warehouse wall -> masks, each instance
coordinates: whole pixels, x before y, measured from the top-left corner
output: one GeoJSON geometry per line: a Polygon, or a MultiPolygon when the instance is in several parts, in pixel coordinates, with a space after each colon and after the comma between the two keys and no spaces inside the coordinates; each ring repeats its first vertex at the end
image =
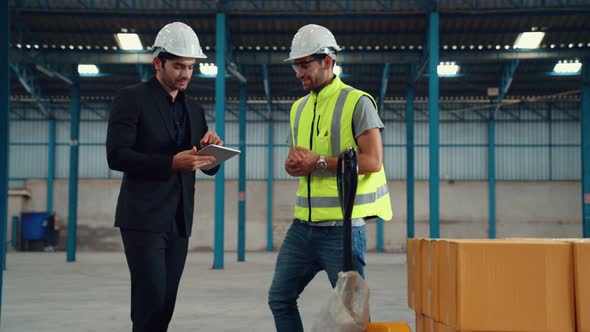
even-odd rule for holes
{"type": "MultiPolygon", "coordinates": [[[[579,114],[579,103],[563,101],[556,103],[563,111],[552,110],[548,103],[533,103],[527,108],[508,107],[497,115],[495,127],[495,176],[497,180],[514,181],[562,181],[581,180],[580,123],[579,118],[571,118],[571,114],[579,114]]],[[[483,107],[479,104],[440,103],[447,110],[440,113],[440,176],[441,180],[480,181],[488,179],[488,121],[470,111],[460,121],[448,114],[472,107],[483,107]]],[[[48,176],[49,150],[49,121],[40,119],[36,120],[11,119],[10,124],[10,142],[9,175],[11,188],[16,188],[18,179],[43,179],[48,176]]],[[[79,177],[89,179],[109,179],[120,178],[123,174],[109,169],[106,159],[105,146],[107,123],[104,119],[88,119],[93,113],[82,110],[83,119],[80,124],[79,155],[79,177]]],[[[386,111],[381,113],[385,127],[383,134],[385,172],[389,180],[404,180],[407,174],[406,149],[406,123],[398,117],[405,113],[405,103],[386,104],[386,111]]],[[[246,161],[246,180],[265,180],[269,173],[269,125],[267,120],[256,119],[267,112],[265,104],[252,104],[247,112],[248,116],[245,155],[246,161]]],[[[276,111],[272,121],[273,180],[291,180],[290,176],[284,171],[283,164],[288,152],[286,140],[290,132],[288,120],[288,103],[273,105],[276,111]]],[[[426,181],[429,177],[429,124],[424,102],[418,102],[414,129],[415,179],[426,181]]],[[[69,175],[70,125],[69,119],[56,120],[55,178],[67,179],[69,175]]],[[[239,148],[239,125],[235,118],[236,104],[228,103],[229,109],[233,111],[225,122],[225,134],[223,138],[226,146],[239,148]]],[[[226,179],[238,179],[239,167],[238,157],[225,162],[226,179]]],[[[215,128],[215,121],[211,120],[209,126],[215,128]]],[[[209,109],[214,105],[205,105],[209,109]]]]}
{"type": "MultiPolygon", "coordinates": [[[[497,209],[497,237],[582,237],[580,189],[580,182],[554,182],[499,182],[496,189],[497,209]]],[[[106,180],[80,180],[78,206],[78,250],[121,250],[122,246],[118,230],[113,227],[114,211],[120,183],[118,179],[106,180]]],[[[440,185],[440,195],[441,237],[452,238],[486,238],[488,233],[488,182],[470,181],[462,182],[444,181],[440,185]]],[[[259,251],[266,249],[266,181],[248,181],[247,185],[246,250],[259,251]]],[[[213,250],[214,230],[214,181],[198,180],[197,185],[195,220],[190,246],[191,250],[213,250]]],[[[384,247],[387,252],[405,251],[406,227],[406,182],[390,181],[394,213],[394,220],[384,224],[384,247]]],[[[292,218],[294,197],[297,185],[297,181],[275,181],[273,189],[273,240],[275,250],[279,247],[292,218]]],[[[225,191],[225,250],[237,251],[237,181],[227,181],[225,191]]],[[[428,223],[429,207],[428,182],[417,182],[415,188],[416,237],[428,237],[428,223]]],[[[33,196],[19,203],[24,211],[44,211],[46,202],[46,184],[44,180],[27,180],[26,185],[33,196]]],[[[56,180],[54,194],[55,208],[63,224],[67,222],[68,180],[56,180]]],[[[376,228],[374,222],[370,222],[368,229],[368,250],[376,250],[376,228]]],[[[65,236],[65,227],[62,227],[62,244],[65,236]]],[[[17,213],[14,208],[10,213],[17,213]]]]}

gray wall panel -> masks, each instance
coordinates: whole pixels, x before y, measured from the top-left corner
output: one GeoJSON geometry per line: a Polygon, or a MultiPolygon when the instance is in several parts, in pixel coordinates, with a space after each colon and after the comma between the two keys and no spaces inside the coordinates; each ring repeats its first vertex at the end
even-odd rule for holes
{"type": "Polygon", "coordinates": [[[531,147],[526,149],[515,147],[498,147],[496,153],[496,178],[499,180],[544,180],[549,178],[549,149],[546,147],[531,147]]]}
{"type": "Polygon", "coordinates": [[[10,121],[10,143],[46,143],[48,140],[49,126],[47,121],[34,120],[36,121],[10,121]]]}
{"type": "MultiPolygon", "coordinates": [[[[551,115],[553,122],[546,121],[548,108],[545,104],[527,106],[513,112],[515,119],[506,114],[496,122],[496,179],[501,180],[580,180],[580,123],[572,116],[579,113],[578,104],[565,102],[561,106],[552,108],[551,115]]],[[[440,123],[440,180],[487,180],[487,121],[453,121],[440,123]]],[[[9,173],[10,179],[47,177],[47,148],[49,128],[48,120],[11,120],[10,125],[10,156],[9,173]]],[[[80,163],[79,174],[81,178],[121,178],[121,172],[109,170],[105,158],[106,121],[82,121],[80,125],[80,163]]],[[[268,125],[263,118],[268,114],[266,103],[250,103],[247,111],[246,154],[246,175],[248,179],[259,180],[266,179],[268,163],[268,125]]],[[[398,117],[402,114],[385,118],[383,135],[385,171],[389,179],[406,179],[406,123],[398,117]]],[[[273,146],[274,180],[293,179],[282,169],[288,150],[285,144],[290,131],[286,104],[273,104],[273,146]]],[[[415,179],[428,180],[428,138],[428,121],[418,120],[414,123],[415,161],[415,179]]],[[[66,118],[56,122],[56,177],[67,178],[69,174],[69,151],[70,123],[66,118]]],[[[237,120],[237,103],[228,103],[224,140],[226,146],[239,148],[239,124],[237,120]]],[[[237,179],[240,158],[236,157],[225,163],[225,179],[237,179]]],[[[212,105],[205,105],[209,118],[214,114],[212,105]]],[[[209,123],[210,130],[215,130],[215,122],[211,119],[209,123]]],[[[416,119],[424,119],[424,113],[416,113],[416,119]]],[[[458,110],[467,106],[458,105],[458,110]]],[[[447,105],[445,109],[454,109],[447,105]]]]}
{"type": "Polygon", "coordinates": [[[47,150],[46,146],[38,145],[21,145],[13,146],[15,145],[9,147],[9,177],[18,179],[25,178],[42,178],[47,177],[47,150]]]}

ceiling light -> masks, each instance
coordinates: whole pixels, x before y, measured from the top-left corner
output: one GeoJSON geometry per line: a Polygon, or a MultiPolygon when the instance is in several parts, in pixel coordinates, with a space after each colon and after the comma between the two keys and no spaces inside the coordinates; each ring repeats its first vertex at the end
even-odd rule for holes
{"type": "Polygon", "coordinates": [[[115,36],[116,41],[120,49],[125,50],[142,50],[143,48],[142,44],[137,34],[135,33],[116,33],[115,36]]]}
{"type": "Polygon", "coordinates": [[[338,76],[339,75],[342,73],[342,67],[338,65],[334,65],[333,69],[333,73],[338,76]]]}
{"type": "Polygon", "coordinates": [[[452,76],[457,74],[459,70],[459,66],[454,63],[456,62],[441,62],[437,67],[437,72],[438,76],[452,76]]]}
{"type": "Polygon", "coordinates": [[[97,66],[93,64],[79,64],[78,67],[78,73],[82,76],[92,76],[96,75],[100,72],[97,66]]]}
{"type": "Polygon", "coordinates": [[[514,44],[514,48],[523,49],[534,49],[538,48],[545,34],[544,32],[537,31],[531,32],[526,32],[520,33],[516,40],[514,44]]]}
{"type": "Polygon", "coordinates": [[[217,76],[217,67],[215,64],[205,63],[200,63],[199,65],[199,69],[202,74],[208,76],[217,76]]]}
{"type": "Polygon", "coordinates": [[[554,67],[554,72],[562,74],[569,74],[578,73],[581,69],[582,63],[581,63],[577,60],[572,61],[572,60],[566,61],[568,60],[560,60],[554,67]]]}

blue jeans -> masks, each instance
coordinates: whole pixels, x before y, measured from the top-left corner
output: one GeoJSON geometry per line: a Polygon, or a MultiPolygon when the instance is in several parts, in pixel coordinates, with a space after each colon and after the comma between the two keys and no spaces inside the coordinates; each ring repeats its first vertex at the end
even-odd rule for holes
{"type": "MultiPolygon", "coordinates": [[[[273,280],[269,292],[268,303],[273,314],[276,328],[278,332],[296,331],[303,331],[303,326],[297,304],[297,299],[303,290],[319,271],[323,270],[327,272],[331,285],[335,287],[339,272],[343,270],[343,227],[339,226],[329,227],[311,226],[304,222],[294,221],[290,227],[283,242],[277,258],[273,280]]],[[[360,275],[364,277],[366,242],[366,226],[352,227],[352,247],[353,267],[360,275]]]]}

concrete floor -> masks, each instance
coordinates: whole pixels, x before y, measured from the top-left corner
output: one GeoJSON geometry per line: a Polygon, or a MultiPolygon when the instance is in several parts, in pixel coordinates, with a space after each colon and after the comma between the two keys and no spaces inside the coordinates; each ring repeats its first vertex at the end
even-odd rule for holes
{"type": "MultiPolygon", "coordinates": [[[[52,253],[39,252],[33,253],[9,252],[3,282],[2,312],[0,330],[4,332],[83,332],[98,331],[127,332],[132,330],[129,315],[129,276],[123,253],[117,252],[102,253],[90,252],[79,252],[75,263],[66,263],[66,256],[64,252],[52,253]]],[[[235,251],[226,253],[224,270],[212,270],[213,252],[190,252],[181,284],[175,312],[169,330],[174,332],[195,331],[274,331],[273,319],[267,305],[267,289],[271,280],[277,253],[247,252],[245,262],[237,263],[235,251]]],[[[372,321],[407,321],[414,328],[414,312],[407,308],[406,293],[406,268],[404,255],[368,253],[366,259],[368,266],[366,272],[367,281],[371,290],[370,304],[372,321]]],[[[312,282],[303,293],[299,303],[306,330],[310,330],[329,293],[329,283],[323,271],[312,282]]]]}

